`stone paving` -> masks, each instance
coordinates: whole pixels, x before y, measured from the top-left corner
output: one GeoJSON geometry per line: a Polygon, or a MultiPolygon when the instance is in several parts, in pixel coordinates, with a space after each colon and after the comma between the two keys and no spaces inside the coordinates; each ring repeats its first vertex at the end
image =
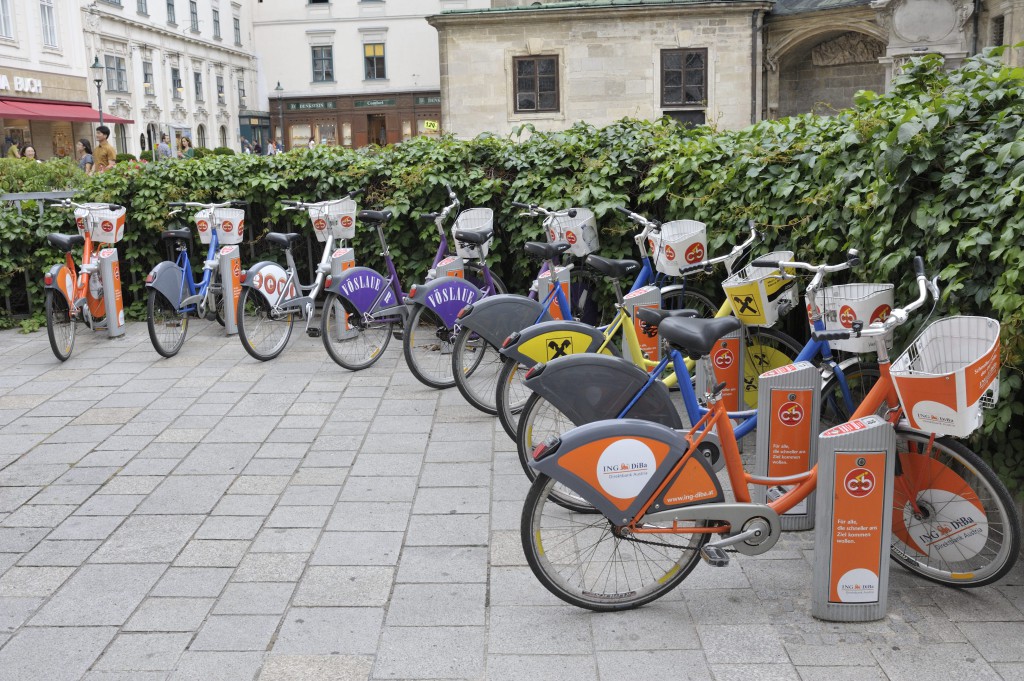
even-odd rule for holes
{"type": "Polygon", "coordinates": [[[129,324],[127,338],[113,341],[81,329],[74,356],[62,365],[51,355],[45,333],[0,332],[0,680],[156,680],[537,679],[579,680],[694,679],[1024,679],[1024,571],[1019,567],[999,585],[965,592],[933,586],[893,565],[888,618],[871,624],[826,624],[809,616],[811,534],[793,533],[762,558],[738,558],[727,568],[698,567],[680,589],[656,603],[628,613],[598,615],[562,604],[539,585],[526,565],[519,544],[519,516],[527,485],[510,443],[495,420],[468,407],[456,391],[437,392],[419,385],[406,369],[396,341],[376,367],[354,375],[332,364],[318,340],[297,333],[283,355],[270,364],[254,361],[214,323],[198,322],[179,357],[165,361],[152,350],[144,324],[129,324]]]}

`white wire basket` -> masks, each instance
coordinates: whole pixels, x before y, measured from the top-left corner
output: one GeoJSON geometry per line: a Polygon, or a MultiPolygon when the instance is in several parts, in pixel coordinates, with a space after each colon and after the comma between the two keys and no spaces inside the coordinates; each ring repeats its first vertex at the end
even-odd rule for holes
{"type": "Polygon", "coordinates": [[[235,208],[217,208],[213,210],[213,225],[219,232],[218,239],[220,244],[225,245],[239,244],[243,241],[244,235],[244,210],[235,208]]]}
{"type": "Polygon", "coordinates": [[[998,399],[999,387],[1000,349],[999,343],[1000,325],[998,321],[985,317],[957,316],[938,320],[929,325],[891,365],[891,374],[906,416],[913,427],[929,432],[965,438],[983,423],[982,409],[993,406],[998,399]]]}
{"type": "MultiPolygon", "coordinates": [[[[797,293],[795,279],[783,279],[778,268],[748,265],[728,278],[722,283],[723,289],[736,317],[745,325],[771,327],[778,321],[781,309],[788,310],[797,304],[797,293]]],[[[776,251],[763,256],[764,259],[776,261],[792,261],[794,255],[793,251],[776,251]]],[[[790,275],[795,273],[791,270],[786,270],[790,275]]]]}
{"type": "Polygon", "coordinates": [[[75,208],[74,213],[76,225],[81,236],[85,236],[88,232],[92,241],[107,244],[115,244],[123,238],[126,212],[125,207],[119,207],[115,210],[110,209],[110,204],[84,204],[84,206],[75,208]]]}
{"type": "Polygon", "coordinates": [[[564,240],[570,244],[569,252],[575,257],[583,257],[599,249],[599,239],[595,214],[587,208],[575,208],[575,216],[571,217],[567,215],[555,217],[552,221],[548,233],[548,242],[564,240]]]}
{"type": "Polygon", "coordinates": [[[328,233],[333,235],[335,239],[352,239],[355,235],[355,217],[357,210],[356,202],[351,198],[347,198],[324,202],[308,207],[307,211],[312,223],[317,240],[321,242],[326,242],[328,233]]]}
{"type": "MultiPolygon", "coordinates": [[[[817,297],[826,330],[851,330],[854,321],[861,321],[865,328],[872,323],[884,321],[891,313],[894,303],[894,288],[892,284],[853,283],[825,287],[820,290],[817,297]]],[[[875,337],[828,341],[832,349],[855,353],[865,353],[874,351],[877,347],[875,337]]],[[[885,335],[886,347],[891,348],[893,343],[893,331],[885,335]]]]}
{"type": "Polygon", "coordinates": [[[707,235],[705,223],[689,219],[672,221],[662,224],[660,231],[651,233],[649,238],[654,266],[658,271],[670,276],[679,276],[682,270],[705,260],[707,256],[707,235]]]}
{"type": "Polygon", "coordinates": [[[489,247],[493,240],[493,210],[489,208],[471,208],[461,212],[457,218],[452,228],[453,239],[457,255],[463,259],[480,259],[486,257],[489,247]],[[486,240],[480,244],[461,241],[454,234],[459,231],[467,231],[488,234],[486,240]]]}

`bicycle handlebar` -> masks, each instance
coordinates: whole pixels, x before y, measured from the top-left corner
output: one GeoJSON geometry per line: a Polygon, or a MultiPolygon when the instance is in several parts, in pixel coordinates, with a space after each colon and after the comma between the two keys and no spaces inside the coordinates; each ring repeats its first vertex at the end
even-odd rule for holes
{"type": "Polygon", "coordinates": [[[185,202],[168,202],[167,206],[176,208],[185,207],[196,207],[206,209],[210,209],[223,208],[237,206],[247,206],[250,204],[246,201],[232,200],[219,203],[207,203],[187,201],[185,202]]]}
{"type": "MultiPolygon", "coordinates": [[[[296,210],[312,208],[321,208],[327,204],[340,199],[329,200],[314,202],[307,202],[296,200],[283,200],[279,202],[286,207],[282,210],[296,210]]],[[[365,192],[365,187],[348,192],[343,198],[349,198],[353,199],[365,192]]]]}
{"type": "Polygon", "coordinates": [[[121,209],[123,206],[111,203],[79,203],[72,201],[70,198],[60,199],[61,200],[52,201],[52,205],[66,208],[71,207],[76,208],[80,208],[88,210],[103,209],[114,211],[121,209]]]}
{"type": "Polygon", "coordinates": [[[800,269],[811,272],[817,275],[845,270],[860,264],[860,253],[855,249],[848,249],[847,254],[847,262],[834,265],[822,264],[818,265],[797,261],[772,260],[764,257],[756,259],[750,263],[753,266],[779,269],[783,276],[786,277],[785,269],[800,269]]]}
{"type": "Polygon", "coordinates": [[[511,204],[514,207],[521,208],[528,211],[529,216],[543,215],[547,218],[567,216],[571,218],[576,217],[577,213],[576,207],[565,210],[556,210],[548,209],[538,204],[529,204],[516,201],[512,201],[511,204]]]}

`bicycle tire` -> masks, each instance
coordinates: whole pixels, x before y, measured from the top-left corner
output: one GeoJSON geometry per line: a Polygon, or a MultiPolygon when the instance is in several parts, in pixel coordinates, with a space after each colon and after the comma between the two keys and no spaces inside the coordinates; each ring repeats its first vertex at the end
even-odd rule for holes
{"type": "Polygon", "coordinates": [[[803,345],[784,332],[772,328],[760,327],[747,327],[745,335],[744,369],[743,378],[744,384],[743,388],[744,404],[739,405],[741,409],[756,409],[758,405],[758,384],[760,375],[767,371],[791,364],[803,349],[803,345]]]}
{"type": "Polygon", "coordinates": [[[980,587],[996,582],[1013,568],[1020,549],[1021,527],[1012,498],[998,477],[984,461],[964,445],[948,436],[931,439],[931,435],[902,426],[897,426],[897,474],[900,478],[894,486],[892,535],[890,557],[908,570],[930,581],[952,587],[980,587]]]}
{"type": "Polygon", "coordinates": [[[497,348],[466,327],[462,327],[456,337],[452,351],[452,372],[455,386],[470,405],[482,412],[491,415],[496,415],[497,411],[495,400],[497,384],[500,373],[506,361],[497,348]]]}
{"type": "Polygon", "coordinates": [[[67,360],[72,353],[76,336],[76,321],[71,314],[71,310],[66,298],[61,291],[50,288],[46,290],[44,302],[48,340],[53,353],[62,362],[67,360]]]}
{"type": "Polygon", "coordinates": [[[661,300],[661,308],[670,310],[691,309],[696,310],[699,318],[714,318],[718,311],[720,306],[715,304],[710,298],[700,292],[687,289],[673,289],[662,293],[661,300]]]}
{"type": "MultiPolygon", "coordinates": [[[[857,362],[842,370],[851,398],[849,403],[843,395],[838,376],[832,375],[825,383],[822,389],[819,414],[819,428],[820,432],[850,420],[854,412],[881,376],[877,363],[867,363],[857,362]]],[[[886,409],[884,405],[879,410],[883,416],[886,409]]]]}
{"type": "MultiPolygon", "coordinates": [[[[559,506],[549,504],[554,481],[546,475],[539,475],[530,488],[524,504],[520,527],[521,542],[530,568],[541,584],[561,600],[576,606],[596,611],[615,611],[631,609],[650,602],[672,591],[689,575],[700,559],[699,549],[711,538],[709,534],[665,534],[645,535],[646,540],[660,545],[641,543],[614,533],[611,523],[602,515],[589,514],[584,516],[559,506]]],[[[703,526],[706,521],[699,521],[693,524],[703,526]]]]}
{"type": "Polygon", "coordinates": [[[392,337],[393,323],[389,321],[366,320],[349,300],[334,292],[330,292],[326,296],[322,312],[320,330],[323,343],[328,354],[335,363],[351,371],[357,371],[370,367],[381,358],[392,337]]]}
{"type": "Polygon", "coordinates": [[[162,357],[169,358],[175,356],[180,350],[184,343],[187,334],[188,322],[188,313],[183,313],[167,299],[165,295],[156,289],[150,287],[147,297],[147,326],[151,342],[154,348],[162,357]]]}
{"type": "MultiPolygon", "coordinates": [[[[464,265],[466,272],[466,280],[482,291],[484,290],[484,279],[482,266],[476,263],[465,263],[464,265]]],[[[504,283],[492,269],[490,273],[495,290],[494,295],[507,293],[508,289],[504,283]]]]}
{"type": "Polygon", "coordinates": [[[244,348],[250,356],[261,361],[268,361],[277,357],[285,348],[291,335],[294,322],[295,312],[275,313],[261,292],[252,287],[244,286],[240,294],[237,307],[237,321],[239,337],[244,348]]]}
{"type": "Polygon", "coordinates": [[[422,304],[417,304],[406,325],[403,337],[403,351],[408,367],[415,377],[423,384],[436,389],[446,389],[455,385],[452,369],[452,360],[450,356],[453,344],[452,332],[435,312],[422,304]]]}
{"type": "Polygon", "coordinates": [[[503,366],[496,385],[495,405],[496,413],[505,432],[511,440],[515,441],[519,422],[519,416],[530,392],[523,383],[528,367],[510,358],[503,366]]]}

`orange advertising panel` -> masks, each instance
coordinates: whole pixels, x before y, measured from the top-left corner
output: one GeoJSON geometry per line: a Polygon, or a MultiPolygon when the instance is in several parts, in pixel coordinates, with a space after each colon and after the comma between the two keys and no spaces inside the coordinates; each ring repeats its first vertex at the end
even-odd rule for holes
{"type": "Polygon", "coordinates": [[[560,466],[582,479],[621,510],[627,509],[649,481],[669,451],[667,443],[645,438],[612,437],[591,442],[561,456],[557,461],[560,466]]]}
{"type": "Polygon", "coordinates": [[[980,358],[966,367],[965,373],[966,385],[966,405],[974,405],[998,376],[1000,368],[1000,345],[998,341],[993,344],[993,347],[980,358]]]}
{"type": "Polygon", "coordinates": [[[740,358],[740,339],[736,337],[726,337],[717,342],[710,356],[716,381],[720,383],[724,382],[726,386],[721,395],[727,410],[732,411],[740,411],[740,400],[742,380],[742,370],[740,358]]]}
{"type": "MultiPolygon", "coordinates": [[[[809,389],[790,389],[772,389],[771,396],[771,418],[769,426],[769,447],[767,476],[772,477],[782,477],[804,473],[810,468],[812,409],[813,391],[809,389]]],[[[807,500],[803,500],[786,513],[799,516],[807,514],[807,500]]]]}
{"type": "Polygon", "coordinates": [[[695,457],[691,456],[670,486],[664,496],[665,504],[671,506],[688,504],[711,500],[718,496],[718,489],[706,470],[695,457]]]}
{"type": "Polygon", "coordinates": [[[116,311],[114,320],[109,320],[107,324],[120,327],[124,324],[123,301],[121,286],[121,280],[118,260],[114,260],[111,264],[112,268],[112,286],[114,293],[115,309],[116,311]]]}
{"type": "MultiPolygon", "coordinates": [[[[568,271],[564,268],[558,267],[555,278],[561,287],[565,299],[571,301],[570,294],[570,287],[568,277],[568,271]]],[[[571,314],[567,311],[563,311],[557,300],[554,300],[547,310],[553,319],[572,319],[571,314]]],[[[544,298],[552,292],[553,288],[551,273],[550,271],[542,273],[539,277],[541,287],[544,292],[544,298]]]]}
{"type": "Polygon", "coordinates": [[[885,502],[884,490],[887,454],[883,452],[835,453],[831,551],[829,570],[829,603],[877,603],[879,599],[881,560],[887,559],[888,547],[882,547],[882,525],[885,502]]]}

